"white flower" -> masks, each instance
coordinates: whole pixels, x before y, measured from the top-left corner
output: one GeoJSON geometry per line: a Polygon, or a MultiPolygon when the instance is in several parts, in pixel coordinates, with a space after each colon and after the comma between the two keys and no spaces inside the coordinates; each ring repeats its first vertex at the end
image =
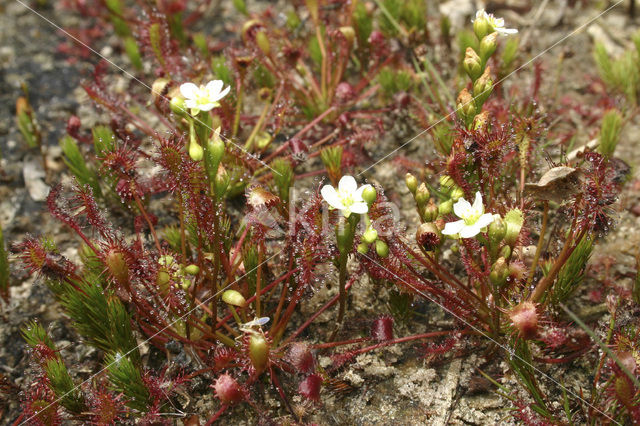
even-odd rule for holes
{"type": "Polygon", "coordinates": [[[461,220],[454,222],[450,222],[446,224],[442,234],[449,235],[454,235],[458,234],[462,238],[471,238],[479,233],[494,220],[494,215],[488,213],[484,213],[484,209],[481,192],[477,192],[473,206],[462,197],[453,207],[454,212],[461,220]]]}
{"type": "Polygon", "coordinates": [[[324,199],[331,207],[342,211],[344,217],[349,217],[351,213],[363,214],[368,212],[368,205],[362,197],[363,190],[371,185],[364,185],[358,188],[356,181],[352,176],[345,175],[340,179],[337,191],[332,185],[325,185],[321,190],[321,194],[324,199]]]}
{"type": "Polygon", "coordinates": [[[517,29],[513,29],[505,28],[504,18],[497,18],[492,14],[486,13],[484,9],[481,9],[476,12],[475,20],[484,19],[488,23],[492,30],[500,34],[507,35],[519,33],[517,29]]]}
{"type": "Polygon", "coordinates": [[[230,91],[230,87],[226,87],[223,91],[223,86],[224,84],[222,80],[211,80],[206,86],[200,85],[199,87],[192,83],[185,83],[180,86],[180,91],[185,100],[185,106],[193,110],[196,114],[200,111],[208,111],[220,105],[218,101],[227,95],[230,91]]]}

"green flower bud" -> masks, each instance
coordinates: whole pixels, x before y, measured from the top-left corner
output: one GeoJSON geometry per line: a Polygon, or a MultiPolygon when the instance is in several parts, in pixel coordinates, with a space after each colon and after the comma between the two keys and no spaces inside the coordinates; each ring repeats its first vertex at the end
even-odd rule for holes
{"type": "Polygon", "coordinates": [[[456,185],[454,181],[451,177],[447,175],[444,175],[440,177],[439,182],[443,190],[447,193],[449,193],[456,185]]]}
{"type": "Polygon", "coordinates": [[[270,43],[265,31],[263,30],[259,30],[255,35],[256,44],[257,44],[259,48],[266,56],[270,56],[271,51],[270,48],[270,43]]]}
{"type": "Polygon", "coordinates": [[[202,160],[204,155],[204,151],[202,147],[198,143],[195,138],[196,137],[192,137],[190,141],[189,146],[188,152],[190,157],[192,160],[197,162],[202,160]]]}
{"type": "Polygon", "coordinates": [[[490,67],[486,67],[485,71],[483,73],[475,82],[473,86],[473,92],[476,104],[479,110],[484,103],[488,98],[492,92],[493,88],[493,83],[490,76],[490,67]]]}
{"type": "Polygon", "coordinates": [[[357,249],[358,253],[365,255],[368,253],[369,249],[369,245],[363,242],[357,246],[357,249]]]}
{"type": "Polygon", "coordinates": [[[461,187],[455,186],[451,192],[450,196],[453,201],[456,202],[461,198],[463,198],[465,194],[464,193],[464,192],[461,187]]]}
{"type": "Polygon", "coordinates": [[[432,222],[436,220],[439,214],[439,209],[437,205],[435,204],[433,200],[430,200],[428,204],[422,209],[421,214],[423,221],[428,222],[432,222]]]}
{"type": "Polygon", "coordinates": [[[417,189],[414,197],[417,205],[419,209],[423,208],[429,200],[430,196],[429,190],[427,188],[425,183],[422,183],[417,189]]]}
{"type": "Polygon", "coordinates": [[[495,51],[497,47],[497,38],[498,32],[492,32],[482,38],[479,47],[479,55],[482,59],[482,61],[486,63],[489,58],[495,51]]]}
{"type": "Polygon", "coordinates": [[[246,305],[246,301],[242,294],[235,290],[226,290],[222,295],[222,301],[230,305],[239,307],[243,307],[246,305]]]}
{"type": "Polygon", "coordinates": [[[267,340],[264,335],[258,334],[252,334],[249,339],[249,356],[252,364],[258,373],[262,372],[266,367],[269,360],[269,344],[267,340]]]}
{"type": "Polygon", "coordinates": [[[220,135],[220,126],[213,131],[213,132],[207,142],[205,153],[205,168],[210,179],[215,179],[219,165],[225,152],[225,144],[220,135]]]}
{"type": "Polygon", "coordinates": [[[474,20],[473,25],[474,32],[478,40],[482,40],[489,32],[493,30],[489,22],[483,17],[479,17],[474,20]]]}
{"type": "Polygon", "coordinates": [[[497,245],[503,240],[507,230],[507,226],[503,219],[498,215],[494,215],[494,221],[490,224],[488,228],[488,232],[489,238],[492,244],[497,245]]]}
{"type": "Polygon", "coordinates": [[[405,174],[405,182],[407,187],[412,194],[415,196],[418,185],[418,181],[416,177],[410,173],[405,174]]]}
{"type": "Polygon", "coordinates": [[[169,105],[172,112],[179,115],[184,115],[186,112],[185,103],[185,99],[180,96],[176,96],[171,99],[171,100],[169,105]]]}
{"type": "Polygon", "coordinates": [[[389,252],[389,248],[387,244],[382,240],[378,239],[376,242],[376,246],[375,247],[377,255],[382,258],[386,258],[388,256],[389,252]]]}
{"type": "Polygon", "coordinates": [[[184,268],[185,273],[191,275],[195,275],[199,274],[200,270],[201,269],[197,266],[199,265],[191,264],[184,268]]]}
{"type": "Polygon", "coordinates": [[[349,26],[343,26],[339,28],[339,30],[345,38],[349,44],[350,45],[352,45],[355,38],[355,31],[353,27],[349,26]]]}
{"type": "Polygon", "coordinates": [[[221,165],[219,165],[215,179],[215,193],[218,198],[222,198],[226,192],[230,182],[230,178],[225,168],[221,165]]]}
{"type": "Polygon", "coordinates": [[[378,235],[378,233],[374,228],[370,227],[363,233],[362,239],[365,243],[370,244],[374,243],[377,239],[378,235]]]}
{"type": "Polygon", "coordinates": [[[492,266],[491,271],[489,277],[492,283],[496,286],[500,287],[504,285],[509,275],[509,268],[504,257],[499,257],[492,266]]]}
{"type": "Polygon", "coordinates": [[[453,211],[453,207],[454,201],[451,199],[445,201],[440,203],[438,207],[439,214],[443,216],[449,214],[453,211]]]}
{"type": "Polygon", "coordinates": [[[507,227],[504,239],[506,243],[513,247],[517,240],[524,222],[524,219],[522,213],[519,209],[515,209],[508,211],[504,218],[507,227]]]}
{"type": "Polygon", "coordinates": [[[482,60],[478,54],[471,47],[467,47],[465,53],[465,57],[463,61],[463,68],[468,75],[471,80],[474,81],[482,74],[483,70],[482,64],[482,60]]]}
{"type": "Polygon", "coordinates": [[[470,123],[473,118],[476,114],[476,108],[475,103],[473,98],[465,87],[460,93],[457,99],[456,110],[460,118],[464,120],[466,123],[470,123]]]}
{"type": "Polygon", "coordinates": [[[364,189],[362,193],[362,197],[365,202],[370,206],[374,203],[377,197],[377,193],[374,187],[370,185],[364,187],[364,189]]]}
{"type": "Polygon", "coordinates": [[[504,245],[500,251],[500,256],[503,257],[508,260],[511,257],[512,251],[511,247],[507,245],[504,245]]]}

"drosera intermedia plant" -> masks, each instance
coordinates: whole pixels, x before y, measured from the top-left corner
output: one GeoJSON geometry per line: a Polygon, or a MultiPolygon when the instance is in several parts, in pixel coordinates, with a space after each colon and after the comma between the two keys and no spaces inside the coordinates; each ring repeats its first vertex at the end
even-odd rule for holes
{"type": "MultiPolygon", "coordinates": [[[[433,93],[431,101],[450,113],[445,126],[434,131],[438,156],[426,159],[430,171],[405,177],[419,224],[415,237],[404,233],[382,185],[355,177],[359,164],[367,160],[367,143],[382,134],[385,114],[420,98],[414,93],[375,98],[379,85],[402,75],[401,91],[415,90],[412,70],[393,46],[396,35],[407,46],[429,37],[420,2],[379,1],[375,10],[356,2],[331,5],[311,0],[288,11],[284,28],[269,10],[253,16],[241,1],[235,4],[249,19],[236,27],[240,36],[221,48],[213,37],[188,31],[201,12],[181,3],[173,7],[143,5],[146,13],[135,19],[134,8],[115,1],[92,15],[113,24],[133,65],[139,53],[146,61],[139,74],[148,90],[120,95],[111,90],[106,63],[99,64],[85,88],[90,97],[110,114],[112,120],[89,131],[73,116],[61,145],[74,182],[53,188],[46,202],[51,213],[80,238],[78,265],[64,258],[49,239],[30,238],[14,247],[23,263],[48,286],[83,339],[101,352],[101,370],[81,384],[42,327],[30,322],[23,331],[43,378],[25,397],[25,419],[53,423],[63,417],[80,422],[166,422],[169,409],[176,415],[194,408],[178,398],[191,381],[204,380],[217,401],[197,414],[214,423],[239,406],[264,418],[287,415],[294,421],[304,421],[300,408],[319,403],[339,370],[362,354],[388,346],[429,341],[425,356],[449,353],[466,345],[499,363],[496,347],[508,350],[506,360],[531,399],[509,398],[520,413],[530,409],[547,422],[575,422],[572,413],[580,409],[600,418],[636,418],[635,384],[603,356],[597,369],[609,390],[589,399],[562,387],[569,410],[559,410],[544,385],[544,364],[566,363],[590,350],[588,340],[558,312],[581,288],[593,244],[611,225],[611,208],[624,182],[612,169],[621,120],[612,112],[602,121],[602,147],[568,160],[560,157],[545,174],[540,148],[548,118],[537,115],[530,99],[493,85],[500,75],[500,43],[512,33],[501,20],[480,10],[473,21],[473,46],[466,47],[460,66],[468,78],[463,89],[450,82],[459,98],[433,93]],[[394,318],[384,314],[366,323],[370,329],[354,337],[348,300],[366,272],[374,284],[415,301],[434,302],[455,318],[450,327],[395,337],[394,318]],[[337,291],[312,305],[308,317],[300,309],[322,285],[337,283],[337,291]],[[314,321],[336,305],[338,311],[329,330],[314,326],[314,321]],[[139,344],[149,344],[163,366],[152,369],[139,344]],[[280,398],[282,409],[268,407],[265,391],[280,398]],[[327,173],[329,184],[304,179],[327,173]],[[318,354],[330,355],[331,365],[320,366],[318,354]]],[[[618,344],[616,357],[630,366],[637,346],[625,328],[613,331],[606,342],[618,344]]],[[[432,88],[446,84],[428,68],[432,88]]]]}

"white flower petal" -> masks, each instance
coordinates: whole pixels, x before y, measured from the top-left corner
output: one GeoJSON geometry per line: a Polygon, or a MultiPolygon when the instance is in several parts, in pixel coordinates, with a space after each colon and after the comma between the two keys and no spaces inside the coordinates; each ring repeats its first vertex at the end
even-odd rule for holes
{"type": "Polygon", "coordinates": [[[487,226],[494,221],[494,215],[490,214],[491,213],[487,213],[480,216],[473,226],[477,226],[481,228],[483,228],[487,226]]]}
{"type": "Polygon", "coordinates": [[[219,94],[222,89],[223,85],[223,81],[221,80],[211,80],[205,87],[205,88],[209,97],[213,97],[219,94]]]}
{"type": "Polygon", "coordinates": [[[515,34],[519,33],[517,29],[501,28],[500,29],[496,29],[497,32],[501,34],[508,35],[515,34]]]}
{"type": "Polygon", "coordinates": [[[229,86],[227,86],[223,91],[218,93],[212,100],[218,101],[226,96],[229,92],[231,87],[229,86]]]}
{"type": "Polygon", "coordinates": [[[477,226],[477,222],[476,224],[469,226],[465,226],[459,233],[461,238],[471,238],[481,232],[481,227],[477,226]]]}
{"type": "Polygon", "coordinates": [[[445,226],[446,227],[442,230],[442,234],[449,235],[454,235],[459,233],[465,226],[465,224],[463,220],[459,221],[446,223],[445,226]]]}
{"type": "Polygon", "coordinates": [[[340,180],[338,186],[338,191],[342,193],[354,193],[357,189],[357,183],[354,177],[348,175],[344,175],[340,180]]]}
{"type": "Polygon", "coordinates": [[[193,83],[188,82],[190,83],[185,83],[180,86],[180,91],[183,97],[184,97],[188,100],[196,98],[199,91],[199,88],[193,83]]]}
{"type": "Polygon", "coordinates": [[[203,111],[209,111],[214,108],[220,105],[218,102],[209,102],[211,103],[201,104],[198,107],[198,108],[203,111]]]}
{"type": "Polygon", "coordinates": [[[453,208],[455,215],[461,218],[465,215],[465,213],[471,209],[471,204],[463,198],[460,198],[457,203],[454,204],[453,208]]]}
{"type": "Polygon", "coordinates": [[[484,209],[482,197],[481,193],[478,190],[476,193],[474,202],[472,207],[473,211],[484,212],[484,209]]]}
{"type": "Polygon", "coordinates": [[[357,202],[348,207],[351,211],[351,212],[359,214],[363,214],[368,212],[368,204],[363,202],[357,202]]]}
{"type": "Polygon", "coordinates": [[[329,185],[325,185],[321,190],[321,194],[323,198],[331,207],[342,210],[346,208],[340,199],[337,192],[333,186],[329,185]]]}

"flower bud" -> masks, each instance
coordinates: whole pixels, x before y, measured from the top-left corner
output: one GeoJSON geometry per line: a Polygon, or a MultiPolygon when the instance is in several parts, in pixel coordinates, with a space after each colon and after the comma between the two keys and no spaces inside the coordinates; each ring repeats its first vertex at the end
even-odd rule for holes
{"type": "Polygon", "coordinates": [[[259,48],[266,56],[270,56],[271,51],[270,48],[270,43],[265,30],[259,30],[255,35],[255,37],[256,43],[259,48]]]}
{"type": "Polygon", "coordinates": [[[377,193],[374,187],[370,185],[368,185],[363,189],[362,196],[363,200],[370,206],[374,203],[377,197],[377,193]]]}
{"type": "Polygon", "coordinates": [[[439,182],[443,190],[448,193],[450,192],[452,188],[454,188],[456,185],[454,181],[451,177],[447,175],[444,175],[440,177],[439,182]]]}
{"type": "Polygon", "coordinates": [[[387,244],[383,241],[379,239],[375,241],[377,242],[375,247],[377,255],[382,258],[386,258],[388,256],[389,252],[389,248],[387,244]]]}
{"type": "Polygon", "coordinates": [[[486,127],[487,124],[489,120],[489,113],[488,111],[484,111],[474,117],[473,125],[473,129],[476,130],[480,130],[486,127]]]}
{"type": "Polygon", "coordinates": [[[222,198],[226,192],[227,189],[230,182],[230,178],[225,168],[221,165],[219,165],[216,175],[215,182],[215,193],[218,198],[222,198]]]}
{"type": "Polygon", "coordinates": [[[440,203],[438,207],[439,214],[443,216],[449,214],[453,211],[453,205],[454,203],[452,199],[450,199],[440,203]]]}
{"type": "Polygon", "coordinates": [[[428,222],[432,222],[436,220],[439,214],[439,210],[438,207],[432,199],[431,199],[427,205],[422,209],[421,214],[423,221],[428,222]]]}
{"type": "Polygon", "coordinates": [[[486,67],[486,68],[482,75],[474,82],[473,89],[473,93],[476,105],[479,110],[490,95],[493,89],[493,83],[491,79],[490,72],[490,67],[486,67]]]}
{"type": "Polygon", "coordinates": [[[457,99],[456,110],[460,118],[466,122],[470,122],[473,117],[475,117],[476,111],[475,103],[473,98],[465,87],[460,93],[457,99]]]}
{"type": "Polygon", "coordinates": [[[169,105],[172,112],[179,115],[183,115],[186,113],[185,100],[183,97],[178,95],[179,96],[176,96],[172,97],[169,105]]]}
{"type": "Polygon", "coordinates": [[[481,39],[479,47],[479,55],[482,59],[482,61],[486,63],[489,58],[495,51],[497,47],[497,38],[498,32],[492,32],[481,39]]]}
{"type": "Polygon", "coordinates": [[[215,391],[215,396],[224,404],[229,405],[241,401],[244,397],[243,393],[237,381],[229,374],[222,374],[216,381],[213,387],[215,391]]]}
{"type": "Polygon", "coordinates": [[[507,227],[504,239],[506,243],[513,247],[517,240],[519,236],[524,221],[522,213],[519,209],[512,209],[503,217],[507,227]]]}
{"type": "Polygon", "coordinates": [[[418,185],[418,181],[416,177],[412,174],[408,172],[405,176],[405,182],[407,187],[411,193],[415,196],[418,185]]]}
{"type": "Polygon", "coordinates": [[[419,209],[423,208],[429,200],[430,196],[429,190],[427,188],[425,183],[422,183],[417,189],[414,197],[417,205],[419,209]]]}
{"type": "Polygon", "coordinates": [[[489,32],[493,30],[491,25],[484,16],[474,19],[473,26],[474,32],[478,40],[482,40],[489,32]]]}
{"type": "Polygon", "coordinates": [[[464,197],[464,191],[459,187],[457,186],[453,188],[450,195],[451,199],[455,202],[457,202],[459,199],[464,197]]]}
{"type": "Polygon", "coordinates": [[[198,275],[200,271],[200,268],[197,266],[199,265],[191,264],[187,266],[186,266],[184,270],[186,274],[193,275],[198,275]]]}
{"type": "Polygon", "coordinates": [[[365,255],[367,254],[369,250],[369,245],[366,243],[362,242],[358,244],[357,248],[357,252],[363,255],[365,255]]]}
{"type": "Polygon", "coordinates": [[[339,28],[339,30],[345,38],[351,47],[355,38],[355,31],[353,27],[349,26],[343,26],[339,28]]]}
{"type": "Polygon", "coordinates": [[[235,290],[226,290],[222,295],[222,301],[230,305],[239,307],[243,307],[246,305],[246,301],[244,297],[243,297],[241,293],[235,290]]]}
{"type": "Polygon", "coordinates": [[[266,367],[269,360],[269,344],[267,340],[264,335],[260,334],[254,334],[249,337],[249,357],[253,366],[258,373],[262,372],[266,367]]]}
{"type": "Polygon", "coordinates": [[[440,245],[441,241],[441,232],[435,224],[431,222],[426,222],[421,224],[417,230],[416,235],[416,242],[421,246],[427,251],[433,251],[440,245]]]}
{"type": "Polygon", "coordinates": [[[507,226],[503,219],[498,214],[494,215],[494,220],[490,224],[488,228],[488,232],[489,238],[492,244],[495,245],[499,244],[503,239],[505,235],[507,230],[507,226]]]}
{"type": "Polygon", "coordinates": [[[463,68],[468,75],[471,80],[474,81],[482,74],[482,61],[480,57],[471,47],[467,47],[465,53],[465,57],[463,61],[463,68]]]}
{"type": "Polygon", "coordinates": [[[189,144],[189,148],[188,151],[190,158],[194,161],[198,162],[202,160],[204,155],[204,151],[201,145],[199,145],[195,138],[196,137],[192,137],[189,144]]]}
{"type": "Polygon", "coordinates": [[[217,173],[219,165],[225,152],[225,144],[220,135],[220,127],[217,127],[212,133],[206,144],[205,157],[205,167],[209,178],[213,180],[217,173]]]}
{"type": "Polygon", "coordinates": [[[509,275],[509,268],[504,258],[500,256],[495,262],[492,266],[489,277],[491,281],[495,286],[500,287],[504,285],[509,275]]]}
{"type": "Polygon", "coordinates": [[[366,244],[370,244],[374,243],[377,239],[378,235],[378,233],[373,227],[369,227],[364,233],[362,237],[362,239],[366,244]]]}
{"type": "Polygon", "coordinates": [[[526,340],[534,338],[538,332],[538,315],[535,304],[532,302],[526,301],[521,303],[510,311],[508,315],[513,325],[518,332],[521,338],[526,340]]]}
{"type": "Polygon", "coordinates": [[[503,257],[508,260],[511,257],[512,251],[511,247],[508,245],[504,245],[500,251],[500,256],[503,257]]]}

